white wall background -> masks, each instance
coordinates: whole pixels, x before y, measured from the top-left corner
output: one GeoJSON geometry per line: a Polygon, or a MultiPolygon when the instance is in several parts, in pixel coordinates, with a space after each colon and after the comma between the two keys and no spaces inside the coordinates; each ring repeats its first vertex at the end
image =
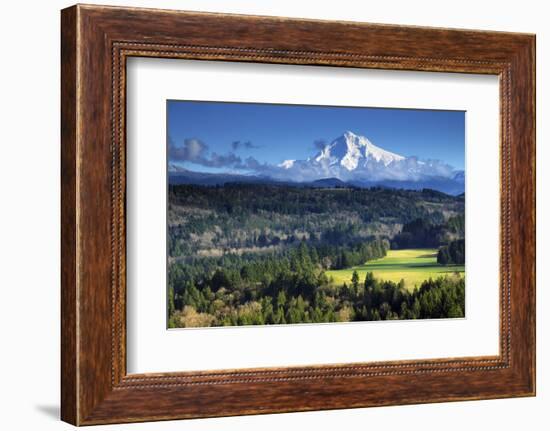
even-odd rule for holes
{"type": "MultiPolygon", "coordinates": [[[[53,430],[71,429],[58,420],[59,408],[59,185],[59,10],[71,4],[65,0],[47,1],[3,2],[0,18],[2,61],[0,68],[0,278],[0,328],[2,351],[0,355],[0,428],[10,430],[28,429],[53,430]]],[[[550,275],[544,265],[549,259],[550,230],[544,220],[550,217],[550,197],[544,186],[550,185],[550,170],[543,171],[543,167],[550,162],[550,152],[546,144],[549,138],[550,94],[550,30],[545,2],[536,0],[494,1],[463,0],[459,2],[411,1],[362,2],[351,0],[328,2],[297,0],[158,0],[104,1],[100,3],[136,6],[386,23],[528,32],[537,33],[537,57],[538,222],[538,319],[538,397],[532,398],[272,415],[98,427],[94,429],[174,430],[345,429],[463,430],[467,429],[532,430],[547,429],[550,419],[550,370],[549,316],[550,297],[545,291],[550,275]]]]}

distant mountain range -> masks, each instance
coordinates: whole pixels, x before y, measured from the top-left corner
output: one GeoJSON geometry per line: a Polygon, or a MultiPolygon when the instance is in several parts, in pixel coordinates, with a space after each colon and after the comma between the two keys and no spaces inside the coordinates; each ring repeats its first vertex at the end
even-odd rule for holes
{"type": "Polygon", "coordinates": [[[383,149],[375,145],[364,136],[359,136],[349,131],[324,146],[314,157],[303,160],[286,160],[277,166],[267,165],[259,165],[254,175],[200,173],[174,167],[169,170],[169,183],[174,184],[187,184],[220,185],[237,182],[244,183],[277,183],[317,187],[365,187],[380,186],[392,188],[417,190],[427,188],[458,196],[465,191],[465,180],[464,171],[455,169],[446,163],[434,160],[420,160],[416,157],[405,157],[383,149]]]}

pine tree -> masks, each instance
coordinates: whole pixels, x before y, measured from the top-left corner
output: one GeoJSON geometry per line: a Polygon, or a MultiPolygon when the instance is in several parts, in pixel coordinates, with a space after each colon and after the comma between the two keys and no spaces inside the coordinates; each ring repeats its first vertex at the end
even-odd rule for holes
{"type": "Polygon", "coordinates": [[[351,278],[354,293],[357,294],[359,283],[359,276],[357,271],[355,269],[352,275],[352,280],[351,278]]]}

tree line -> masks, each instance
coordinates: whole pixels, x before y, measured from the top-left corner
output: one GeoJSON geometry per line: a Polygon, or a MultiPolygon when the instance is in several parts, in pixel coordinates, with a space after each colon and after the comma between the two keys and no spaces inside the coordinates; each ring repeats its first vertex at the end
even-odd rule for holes
{"type": "MultiPolygon", "coordinates": [[[[361,321],[393,320],[464,317],[465,292],[464,279],[460,277],[443,277],[427,280],[412,291],[405,290],[403,281],[397,283],[376,279],[371,272],[367,273],[364,281],[360,281],[357,272],[353,272],[352,283],[343,285],[336,289],[323,284],[317,289],[297,293],[278,284],[271,292],[255,297],[243,297],[240,302],[223,287],[215,292],[208,287],[201,291],[191,284],[184,293],[183,308],[175,310],[170,314],[169,327],[259,325],[272,324],[319,323],[361,321]]],[[[173,296],[170,297],[171,307],[174,307],[173,296]]]]}
{"type": "Polygon", "coordinates": [[[378,280],[369,271],[363,281],[359,280],[359,274],[355,270],[350,283],[336,286],[328,279],[322,262],[328,257],[338,261],[340,255],[357,253],[357,259],[364,259],[360,252],[371,253],[368,258],[361,262],[382,257],[386,254],[387,242],[375,241],[360,247],[354,252],[336,247],[340,254],[328,256],[327,249],[312,247],[303,242],[299,246],[280,254],[249,261],[240,261],[234,256],[225,260],[225,265],[213,264],[210,272],[203,269],[194,274],[184,272],[191,267],[184,265],[176,266],[177,270],[171,271],[169,282],[169,327],[248,325],[297,323],[315,323],[371,320],[416,319],[446,317],[460,317],[464,312],[464,283],[461,277],[451,277],[428,280],[411,292],[406,289],[403,280],[399,283],[378,280]]]}
{"type": "Polygon", "coordinates": [[[443,265],[458,264],[464,265],[465,261],[465,239],[458,239],[460,240],[455,240],[446,245],[441,246],[438,251],[437,260],[438,263],[443,265]]]}
{"type": "Polygon", "coordinates": [[[464,214],[459,214],[439,221],[435,223],[425,218],[417,218],[404,224],[399,234],[392,239],[391,244],[393,249],[417,248],[429,248],[438,247],[456,238],[463,238],[465,233],[464,214]]]}

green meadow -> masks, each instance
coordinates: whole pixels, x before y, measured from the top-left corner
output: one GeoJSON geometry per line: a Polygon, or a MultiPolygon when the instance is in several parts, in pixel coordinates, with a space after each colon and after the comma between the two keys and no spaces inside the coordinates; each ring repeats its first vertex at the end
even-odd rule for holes
{"type": "Polygon", "coordinates": [[[363,281],[367,272],[373,272],[375,278],[395,282],[399,282],[402,278],[405,282],[405,287],[411,291],[416,286],[420,286],[422,282],[430,278],[434,279],[444,275],[455,276],[464,276],[464,265],[448,265],[444,266],[437,263],[437,249],[404,249],[402,250],[388,250],[387,255],[382,258],[370,261],[366,264],[339,270],[330,270],[326,272],[327,277],[332,278],[334,284],[341,284],[345,283],[350,284],[353,272],[357,270],[360,280],[363,281]]]}

